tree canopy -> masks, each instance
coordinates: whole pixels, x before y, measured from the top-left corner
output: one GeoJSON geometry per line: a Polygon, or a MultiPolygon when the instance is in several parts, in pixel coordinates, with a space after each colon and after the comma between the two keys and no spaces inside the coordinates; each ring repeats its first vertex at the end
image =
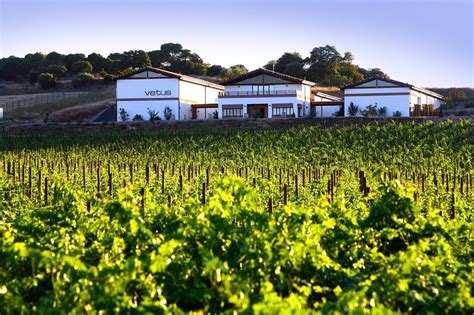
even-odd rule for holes
{"type": "Polygon", "coordinates": [[[311,51],[308,57],[304,58],[298,53],[284,53],[279,59],[268,62],[265,66],[265,68],[297,77],[305,78],[321,85],[343,86],[364,79],[364,78],[377,75],[388,78],[387,75],[377,68],[367,70],[359,67],[353,64],[353,53],[347,52],[342,55],[334,46],[326,45],[327,46],[316,47],[311,51]]]}
{"type": "MultiPolygon", "coordinates": [[[[12,56],[0,59],[0,80],[28,81],[33,84],[37,82],[39,75],[43,73],[51,73],[57,78],[65,76],[70,78],[77,73],[87,72],[99,77],[122,74],[144,66],[152,66],[183,74],[214,77],[225,80],[242,74],[248,71],[244,65],[237,64],[227,68],[217,64],[206,63],[197,53],[185,48],[180,43],[163,43],[159,49],[150,51],[138,50],[131,50],[120,53],[111,53],[107,57],[95,52],[88,55],[81,53],[74,53],[65,55],[54,51],[47,54],[39,52],[27,54],[23,58],[12,56]]],[[[365,69],[353,64],[353,55],[349,52],[342,54],[333,46],[314,47],[306,58],[297,52],[287,52],[277,59],[269,61],[264,67],[268,69],[313,81],[321,85],[331,85],[342,86],[372,76],[388,77],[380,68],[365,69]]]]}

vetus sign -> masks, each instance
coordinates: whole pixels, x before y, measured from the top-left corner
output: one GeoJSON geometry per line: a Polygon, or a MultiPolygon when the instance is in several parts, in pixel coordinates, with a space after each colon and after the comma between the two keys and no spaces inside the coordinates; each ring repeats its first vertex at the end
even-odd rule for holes
{"type": "Polygon", "coordinates": [[[145,96],[170,96],[172,94],[171,90],[151,90],[147,91],[145,91],[143,92],[147,95],[145,96]]]}

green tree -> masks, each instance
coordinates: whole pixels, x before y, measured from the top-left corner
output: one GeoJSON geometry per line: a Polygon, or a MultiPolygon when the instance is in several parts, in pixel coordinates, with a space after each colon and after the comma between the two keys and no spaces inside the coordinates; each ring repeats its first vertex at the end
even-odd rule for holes
{"type": "Polygon", "coordinates": [[[352,64],[344,62],[337,65],[335,68],[333,73],[331,73],[326,81],[320,83],[333,86],[345,86],[364,79],[364,75],[360,72],[358,67],[352,64]]]}
{"type": "Polygon", "coordinates": [[[97,53],[92,53],[87,56],[87,61],[89,61],[92,65],[94,72],[98,73],[102,71],[106,70],[110,62],[108,59],[97,53]]]}
{"type": "Polygon", "coordinates": [[[148,53],[152,67],[160,67],[164,66],[162,64],[165,60],[163,53],[161,50],[156,50],[148,52],[148,53]]]}
{"type": "Polygon", "coordinates": [[[247,72],[248,72],[248,70],[244,65],[238,64],[236,65],[234,65],[228,68],[222,76],[222,79],[227,80],[233,78],[234,78],[247,72]]]}
{"type": "Polygon", "coordinates": [[[24,58],[28,64],[30,68],[35,68],[44,64],[45,56],[45,55],[39,52],[36,53],[24,55],[26,56],[24,58]]]}
{"type": "Polygon", "coordinates": [[[66,66],[68,70],[72,72],[72,66],[75,62],[85,60],[86,58],[84,54],[80,53],[76,53],[74,54],[69,54],[64,57],[64,63],[66,66]]]}
{"type": "Polygon", "coordinates": [[[46,55],[44,61],[44,65],[56,64],[60,64],[65,63],[65,56],[61,54],[54,51],[46,55]]]}
{"type": "Polygon", "coordinates": [[[38,77],[38,82],[41,87],[41,88],[46,89],[53,87],[57,85],[57,82],[55,76],[51,73],[41,73],[38,77]]]}
{"type": "Polygon", "coordinates": [[[79,61],[76,61],[72,66],[72,71],[75,73],[92,73],[93,68],[92,64],[89,61],[83,60],[79,61]]]}
{"type": "Polygon", "coordinates": [[[73,87],[81,87],[89,84],[93,82],[94,80],[94,76],[89,73],[83,72],[81,73],[79,73],[74,76],[72,81],[73,87]]]}
{"type": "Polygon", "coordinates": [[[279,59],[275,61],[271,61],[264,66],[267,69],[293,76],[298,77],[303,77],[305,72],[304,67],[304,61],[300,54],[296,52],[291,53],[284,53],[279,59]]]}
{"type": "Polygon", "coordinates": [[[150,59],[148,55],[145,51],[141,50],[131,50],[123,53],[123,57],[120,61],[121,68],[128,68],[126,67],[139,68],[151,65],[151,63],[150,59]]]}
{"type": "Polygon", "coordinates": [[[63,77],[67,72],[66,66],[62,65],[63,64],[59,65],[55,64],[53,65],[48,65],[47,67],[47,71],[48,73],[52,73],[56,78],[63,77]]]}
{"type": "Polygon", "coordinates": [[[219,65],[213,65],[209,67],[208,66],[207,72],[207,76],[215,77],[221,75],[226,69],[223,67],[219,65]]]}
{"type": "Polygon", "coordinates": [[[315,82],[328,82],[330,75],[333,75],[336,71],[337,65],[345,60],[344,59],[334,46],[327,45],[323,47],[315,47],[311,52],[309,57],[305,60],[308,67],[306,74],[308,79],[315,82]]]}
{"type": "Polygon", "coordinates": [[[452,100],[456,102],[457,101],[461,101],[466,100],[467,96],[465,92],[462,89],[454,88],[450,90],[448,96],[451,97],[452,100]]]}
{"type": "Polygon", "coordinates": [[[40,73],[36,70],[33,69],[28,72],[28,79],[29,83],[33,85],[38,82],[38,77],[40,73]]]}
{"type": "Polygon", "coordinates": [[[162,67],[170,71],[186,74],[206,75],[208,66],[207,65],[198,54],[194,53],[187,49],[183,49],[182,45],[174,43],[168,43],[161,45],[160,50],[155,50],[148,53],[150,58],[151,64],[156,67],[162,67]]]}
{"type": "Polygon", "coordinates": [[[373,68],[369,69],[359,68],[359,71],[363,74],[364,78],[377,77],[388,79],[390,79],[389,75],[388,75],[378,68],[373,68]]]}
{"type": "Polygon", "coordinates": [[[0,59],[0,78],[6,80],[17,80],[21,79],[26,76],[30,68],[27,61],[23,58],[13,56],[9,56],[11,57],[0,59]]]}

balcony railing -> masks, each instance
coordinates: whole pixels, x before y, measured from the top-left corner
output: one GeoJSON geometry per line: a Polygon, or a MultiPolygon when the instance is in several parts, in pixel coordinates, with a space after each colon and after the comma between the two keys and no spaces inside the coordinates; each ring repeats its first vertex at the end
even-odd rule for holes
{"type": "Polygon", "coordinates": [[[277,90],[273,91],[234,91],[220,92],[219,95],[221,97],[234,97],[265,96],[296,96],[299,91],[295,90],[277,90]]]}

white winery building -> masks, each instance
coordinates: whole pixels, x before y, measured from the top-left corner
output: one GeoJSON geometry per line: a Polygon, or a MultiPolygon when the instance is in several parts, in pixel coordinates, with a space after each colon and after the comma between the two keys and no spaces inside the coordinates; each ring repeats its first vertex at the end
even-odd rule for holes
{"type": "Polygon", "coordinates": [[[344,104],[342,98],[319,91],[317,91],[314,94],[313,100],[311,103],[312,117],[331,117],[338,116],[344,104]]]}
{"type": "Polygon", "coordinates": [[[130,121],[139,114],[144,120],[148,120],[150,110],[155,112],[163,120],[167,119],[174,120],[205,119],[213,118],[217,109],[217,100],[219,92],[224,92],[224,87],[218,84],[189,76],[151,67],[145,67],[135,71],[116,78],[117,118],[118,121],[123,120],[124,113],[127,115],[130,121]],[[165,108],[168,108],[166,116],[165,108]]]}
{"type": "Polygon", "coordinates": [[[224,91],[219,93],[218,102],[218,112],[219,118],[228,119],[257,118],[300,117],[309,116],[312,97],[311,90],[315,83],[262,68],[260,68],[232,79],[223,82],[224,91]]]}
{"type": "Polygon", "coordinates": [[[423,88],[416,87],[410,84],[388,79],[377,77],[373,77],[343,88],[344,92],[344,115],[349,116],[360,115],[360,111],[366,108],[370,105],[380,108],[386,108],[386,116],[399,116],[403,117],[416,116],[430,116],[434,115],[435,110],[445,103],[445,98],[441,95],[423,88]],[[359,113],[355,113],[355,108],[359,108],[359,113]]]}
{"type": "Polygon", "coordinates": [[[147,121],[153,111],[163,120],[218,119],[229,119],[307,117],[360,116],[363,110],[371,106],[383,110],[385,116],[432,116],[445,101],[443,96],[431,91],[398,81],[376,77],[359,82],[343,88],[344,98],[321,92],[314,82],[261,68],[246,73],[218,84],[190,76],[151,67],[145,67],[116,78],[117,120],[136,120],[138,116],[147,121]]]}

